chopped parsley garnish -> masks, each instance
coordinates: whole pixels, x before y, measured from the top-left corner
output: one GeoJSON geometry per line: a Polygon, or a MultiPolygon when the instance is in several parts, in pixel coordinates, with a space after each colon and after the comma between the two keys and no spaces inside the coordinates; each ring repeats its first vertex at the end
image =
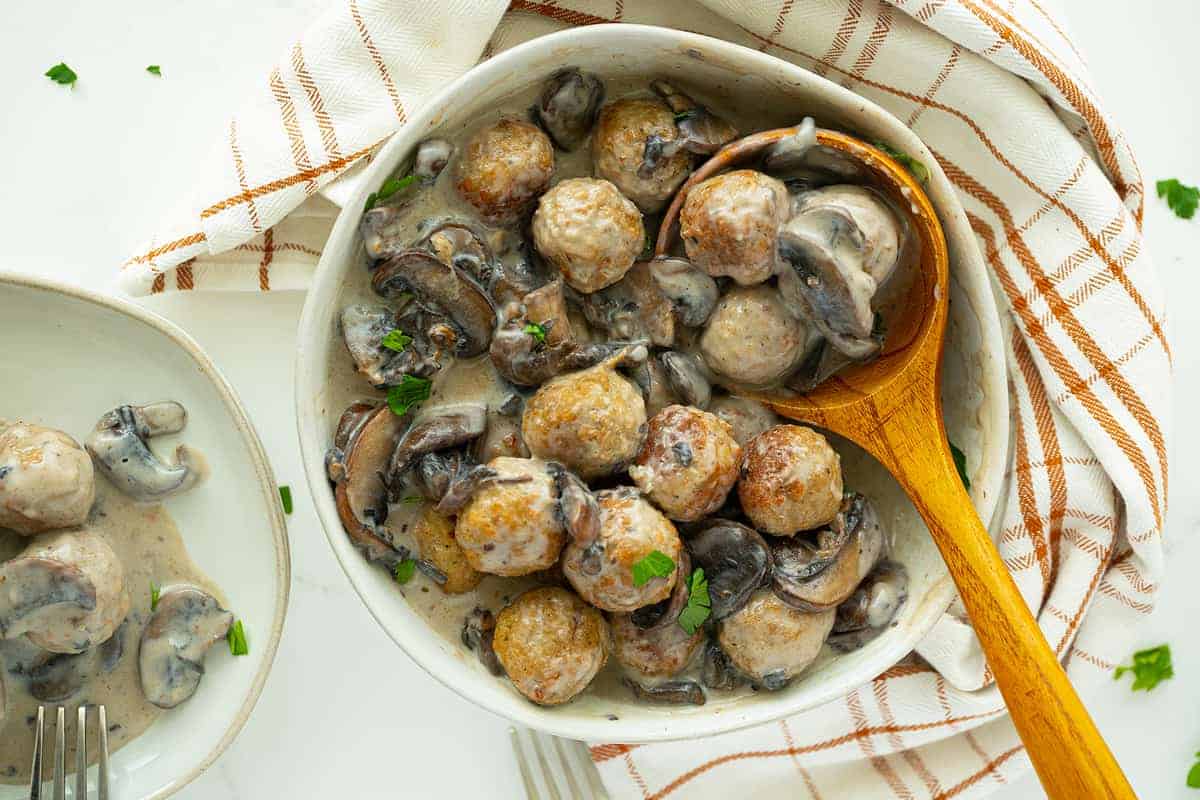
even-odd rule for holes
{"type": "Polygon", "coordinates": [[[540,343],[545,343],[546,339],[546,329],[542,324],[534,322],[528,322],[523,329],[524,333],[532,336],[540,343]]]}
{"type": "Polygon", "coordinates": [[[928,181],[930,174],[928,169],[924,163],[903,151],[897,149],[879,140],[875,146],[907,169],[921,184],[928,181]]]}
{"type": "Polygon", "coordinates": [[[644,244],[640,259],[647,260],[653,256],[655,243],[650,234],[649,230],[646,230],[644,236],[644,244]]]}
{"type": "Polygon", "coordinates": [[[378,203],[386,200],[416,181],[416,176],[411,174],[400,178],[390,178],[384,182],[378,191],[371,193],[368,197],[364,208],[364,212],[370,210],[378,203]]]}
{"type": "Polygon", "coordinates": [[[1144,690],[1148,691],[1154,688],[1163,681],[1174,677],[1169,644],[1164,644],[1157,647],[1134,652],[1132,664],[1128,666],[1117,666],[1113,678],[1119,681],[1126,672],[1132,672],[1134,676],[1132,691],[1144,690]]]}
{"type": "Polygon", "coordinates": [[[676,568],[676,562],[661,551],[655,550],[632,565],[633,584],[638,587],[642,586],[655,577],[668,577],[676,568]]]}
{"type": "Polygon", "coordinates": [[[398,352],[403,351],[413,339],[398,329],[394,329],[387,333],[381,341],[381,345],[386,348],[398,352]]]}
{"type": "Polygon", "coordinates": [[[161,592],[161,588],[155,583],[151,582],[150,587],[151,604],[150,608],[152,612],[156,610],[160,600],[161,592]]]}
{"type": "Polygon", "coordinates": [[[411,580],[415,572],[416,563],[414,559],[409,558],[401,561],[395,565],[393,572],[394,579],[401,584],[406,584],[411,580]]]}
{"type": "Polygon", "coordinates": [[[284,512],[289,515],[293,512],[293,504],[290,486],[286,485],[279,486],[279,491],[284,512]]]}
{"type": "Polygon", "coordinates": [[[411,375],[404,375],[400,384],[389,388],[387,395],[387,402],[392,411],[398,416],[402,416],[415,406],[429,398],[431,391],[431,380],[415,377],[411,375]]]}
{"type": "Polygon", "coordinates": [[[401,503],[407,505],[415,505],[423,503],[425,499],[421,496],[417,495],[409,495],[400,500],[401,503]]]}
{"type": "Polygon", "coordinates": [[[71,68],[64,63],[60,63],[48,69],[44,75],[57,83],[63,85],[73,86],[77,80],[78,76],[71,68]]]}
{"type": "Polygon", "coordinates": [[[697,115],[697,109],[694,108],[674,113],[674,122],[677,124],[693,117],[697,115]]]}
{"type": "Polygon", "coordinates": [[[708,584],[702,568],[696,568],[689,579],[688,586],[689,592],[688,603],[678,618],[678,624],[690,635],[694,634],[704,623],[711,614],[711,601],[708,590],[708,584]]]}
{"type": "Polygon", "coordinates": [[[1183,219],[1192,219],[1200,202],[1200,188],[1183,184],[1175,178],[1157,181],[1156,190],[1159,198],[1165,198],[1170,209],[1179,217],[1183,219]]]}
{"type": "Polygon", "coordinates": [[[957,446],[952,441],[948,441],[951,453],[956,469],[965,488],[969,491],[971,487],[971,483],[968,475],[966,457],[965,453],[957,446]]]}
{"type": "Polygon", "coordinates": [[[233,656],[244,656],[249,654],[249,649],[247,639],[242,621],[239,619],[234,622],[227,632],[227,641],[229,645],[230,651],[233,656]]]}
{"type": "Polygon", "coordinates": [[[1195,756],[1197,760],[1193,765],[1187,774],[1186,785],[1191,788],[1200,788],[1200,752],[1197,752],[1195,756]]]}
{"type": "Polygon", "coordinates": [[[151,74],[158,76],[161,76],[161,69],[159,65],[151,65],[146,67],[146,71],[151,74]]]}

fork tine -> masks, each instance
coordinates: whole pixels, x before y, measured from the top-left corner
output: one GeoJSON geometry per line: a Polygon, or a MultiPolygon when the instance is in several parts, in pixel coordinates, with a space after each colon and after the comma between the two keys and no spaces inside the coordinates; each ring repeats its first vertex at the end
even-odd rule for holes
{"type": "Polygon", "coordinates": [[[530,739],[533,744],[534,750],[537,756],[540,767],[550,795],[551,800],[561,800],[561,796],[558,791],[556,778],[550,765],[542,746],[537,732],[530,730],[530,739]]]}
{"type": "Polygon", "coordinates": [[[75,800],[86,800],[87,794],[87,776],[86,723],[87,719],[86,706],[80,705],[77,710],[76,770],[75,779],[75,800]]]}
{"type": "Polygon", "coordinates": [[[99,736],[99,747],[98,800],[109,800],[109,767],[108,730],[105,705],[98,705],[99,736]]]}
{"type": "MultiPolygon", "coordinates": [[[[517,730],[510,726],[509,731],[510,739],[525,789],[527,800],[536,800],[538,796],[535,783],[532,776],[527,759],[521,746],[517,730]]],[[[30,800],[38,800],[32,796],[30,800]]]]}
{"type": "Polygon", "coordinates": [[[31,774],[29,790],[29,800],[40,800],[41,794],[44,741],[44,722],[45,710],[43,706],[39,706],[36,720],[34,749],[31,770],[31,774]]]}
{"type": "Polygon", "coordinates": [[[66,747],[65,726],[65,710],[63,706],[57,707],[55,736],[55,751],[53,769],[53,784],[54,800],[65,800],[66,796],[65,760],[66,747]]]}
{"type": "Polygon", "coordinates": [[[563,740],[558,737],[552,737],[551,741],[555,751],[556,749],[568,786],[568,790],[571,798],[582,798],[583,794],[575,778],[572,764],[567,752],[564,747],[563,740]]]}

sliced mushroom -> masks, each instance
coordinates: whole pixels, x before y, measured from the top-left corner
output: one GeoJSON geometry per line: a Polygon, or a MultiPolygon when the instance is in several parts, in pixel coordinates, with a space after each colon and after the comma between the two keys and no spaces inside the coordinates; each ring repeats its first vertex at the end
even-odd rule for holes
{"type": "Polygon", "coordinates": [[[673,391],[686,404],[703,410],[708,408],[712,397],[712,387],[705,368],[699,358],[691,354],[675,351],[666,351],[657,356],[663,366],[673,391]]]}
{"type": "Polygon", "coordinates": [[[581,571],[589,575],[598,575],[602,567],[603,545],[599,540],[600,530],[600,509],[595,496],[580,478],[557,462],[547,462],[547,469],[553,478],[558,496],[558,514],[566,531],[576,545],[582,548],[580,563],[581,571]]]}
{"type": "Polygon", "coordinates": [[[501,676],[506,673],[495,652],[493,645],[495,626],[495,616],[488,610],[477,606],[464,620],[461,637],[464,646],[475,652],[480,662],[492,675],[501,676]]]}
{"type": "Polygon", "coordinates": [[[626,341],[646,339],[657,346],[670,346],[675,338],[673,306],[660,290],[651,275],[649,262],[636,262],[620,281],[606,288],[581,297],[581,306],[590,325],[608,332],[609,338],[626,341]]]}
{"type": "Polygon", "coordinates": [[[902,564],[891,561],[883,561],[877,566],[846,600],[838,606],[833,633],[843,633],[882,628],[890,623],[907,598],[907,574],[902,564]]]}
{"type": "Polygon", "coordinates": [[[487,417],[486,406],[478,403],[464,403],[444,406],[430,410],[412,424],[402,436],[390,458],[385,480],[391,488],[400,486],[403,475],[411,468],[418,457],[424,454],[457,447],[473,440],[485,431],[487,417]]]}
{"type": "Polygon", "coordinates": [[[43,702],[56,703],[62,702],[80,691],[91,675],[90,664],[94,660],[90,652],[75,654],[47,654],[43,660],[26,671],[30,695],[43,702]]]}
{"type": "Polygon", "coordinates": [[[4,592],[0,594],[0,638],[10,639],[38,629],[45,618],[61,615],[64,610],[76,615],[90,612],[96,608],[97,598],[95,585],[77,565],[58,560],[20,555],[0,565],[0,586],[4,586],[4,592]]]}
{"type": "Polygon", "coordinates": [[[388,494],[384,479],[385,470],[409,418],[395,415],[388,406],[382,406],[375,410],[345,451],[343,466],[344,479],[335,486],[335,498],[339,517],[350,540],[371,561],[380,561],[391,567],[408,556],[407,552],[394,547],[381,533],[388,514],[388,494]]]}
{"type": "Polygon", "coordinates": [[[490,299],[480,285],[462,269],[442,263],[436,256],[422,249],[409,249],[393,256],[378,267],[373,275],[372,286],[377,293],[386,298],[394,297],[404,292],[411,292],[418,302],[444,316],[454,328],[454,338],[449,344],[455,355],[468,358],[486,351],[490,342],[495,321],[495,312],[490,299]]]}
{"type": "Polygon", "coordinates": [[[428,249],[443,263],[465,271],[474,278],[481,286],[485,286],[491,278],[494,267],[494,257],[492,247],[488,244],[486,233],[473,222],[457,219],[447,219],[434,224],[427,234],[418,242],[418,246],[428,249]]]}
{"type": "Polygon", "coordinates": [[[698,327],[704,325],[719,299],[719,289],[714,279],[704,271],[697,268],[684,258],[675,256],[662,256],[649,262],[649,271],[659,290],[673,305],[678,321],[687,327],[698,327]]]}
{"type": "Polygon", "coordinates": [[[728,656],[715,639],[709,639],[705,647],[701,671],[701,678],[703,685],[711,689],[728,691],[737,688],[744,680],[740,673],[733,666],[728,656]]]}
{"type": "Polygon", "coordinates": [[[757,588],[762,585],[771,563],[771,551],[764,539],[753,529],[732,520],[718,519],[711,521],[686,540],[693,564],[702,569],[708,582],[712,617],[716,621],[726,618],[742,608],[757,588]]]}
{"type": "Polygon", "coordinates": [[[573,151],[585,140],[593,125],[605,94],[604,85],[596,75],[583,72],[576,67],[569,67],[555,73],[544,85],[538,104],[532,109],[536,119],[547,132],[557,147],[567,151],[573,151]]]}
{"type": "MultiPolygon", "coordinates": [[[[358,370],[373,386],[382,387],[398,384],[405,374],[426,378],[439,368],[437,361],[426,354],[427,346],[416,338],[400,352],[384,347],[382,341],[391,331],[401,329],[402,324],[394,311],[384,306],[371,306],[363,304],[353,304],[343,309],[339,322],[345,344],[358,370]]],[[[420,337],[423,331],[414,329],[413,333],[420,337]]]]}
{"type": "Polygon", "coordinates": [[[675,115],[677,136],[669,141],[655,134],[647,138],[642,164],[639,168],[639,176],[648,177],[664,159],[670,158],[682,150],[699,155],[710,155],[737,137],[738,132],[732,125],[703,106],[665,81],[657,80],[651,83],[651,87],[667,104],[675,115]]]}
{"type": "Polygon", "coordinates": [[[886,550],[885,536],[873,507],[862,495],[854,494],[847,497],[831,528],[818,532],[816,545],[800,537],[779,538],[774,541],[772,576],[772,588],[782,601],[797,609],[813,612],[833,609],[850,597],[860,583],[874,567],[886,550]]]}
{"type": "Polygon", "coordinates": [[[676,624],[679,616],[687,605],[689,598],[688,578],[692,575],[692,560],[686,547],[681,550],[676,563],[676,573],[684,579],[677,580],[670,597],[658,603],[637,609],[630,614],[630,620],[635,626],[644,630],[652,630],[676,624]]]}
{"type": "Polygon", "coordinates": [[[556,345],[544,344],[525,330],[526,319],[518,303],[509,303],[500,312],[501,324],[493,336],[489,353],[494,366],[505,379],[519,386],[538,386],[558,374],[592,366],[612,355],[621,346],[613,344],[580,344],[565,342],[556,345]]]}
{"type": "Polygon", "coordinates": [[[378,408],[377,404],[365,401],[355,401],[342,414],[335,429],[334,447],[344,450],[357,435],[368,420],[373,412],[378,408]]]}
{"type": "Polygon", "coordinates": [[[154,436],[177,433],[186,426],[187,414],[181,403],[166,401],[142,406],[123,405],[103,415],[86,441],[85,446],[103,472],[121,491],[137,500],[152,501],[190,489],[200,480],[201,473],[194,464],[195,457],[184,444],[175,449],[176,464],[164,463],[149,449],[148,440],[154,436]]]}
{"type": "Polygon", "coordinates": [[[645,404],[647,417],[651,418],[667,406],[681,403],[681,399],[675,392],[672,386],[666,369],[658,359],[647,359],[644,363],[631,372],[631,376],[642,391],[645,404]]]}
{"type": "Polygon", "coordinates": [[[435,507],[435,510],[444,515],[454,515],[461,511],[479,490],[489,485],[511,483],[524,483],[531,479],[527,476],[502,476],[494,469],[485,465],[464,463],[451,478],[444,494],[435,507]]]}
{"type": "Polygon", "coordinates": [[[523,301],[526,320],[541,326],[545,332],[545,343],[551,347],[565,343],[575,343],[577,339],[574,334],[569,318],[563,281],[559,278],[525,295],[523,301]]]}
{"type": "Polygon", "coordinates": [[[386,258],[406,248],[401,224],[404,216],[401,212],[403,206],[396,206],[389,204],[379,204],[365,211],[359,223],[359,230],[367,256],[373,263],[386,258]]]}
{"type": "Polygon", "coordinates": [[[627,677],[622,679],[623,684],[632,691],[636,698],[644,702],[673,705],[704,705],[706,701],[705,693],[699,684],[694,681],[686,680],[675,680],[654,684],[642,684],[627,677]]]}
{"type": "Polygon", "coordinates": [[[200,589],[189,586],[170,590],[162,595],[142,634],[139,650],[139,666],[142,692],[148,701],[159,708],[174,708],[195,694],[205,670],[203,663],[205,655],[213,644],[225,637],[234,620],[233,614],[221,607],[215,597],[200,589]]]}
{"type": "Polygon", "coordinates": [[[454,145],[447,140],[434,138],[423,141],[418,145],[414,159],[413,174],[424,182],[429,183],[434,182],[443,170],[454,153],[454,145]]]}

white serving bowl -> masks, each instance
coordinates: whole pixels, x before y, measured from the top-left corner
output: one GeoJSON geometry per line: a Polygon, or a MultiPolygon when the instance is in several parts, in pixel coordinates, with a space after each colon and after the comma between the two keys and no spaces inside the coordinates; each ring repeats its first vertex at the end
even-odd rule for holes
{"type": "Polygon", "coordinates": [[[871,496],[897,535],[895,558],[904,564],[910,577],[909,598],[894,625],[861,650],[839,657],[825,657],[785,689],[684,708],[643,705],[618,692],[597,696],[593,692],[551,710],[530,704],[504,680],[489,676],[459,644],[439,636],[410,608],[386,572],[367,563],[343,533],[322,462],[337,420],[349,396],[341,381],[351,373],[336,322],[349,283],[362,282],[353,271],[366,269],[356,228],[367,195],[409,158],[417,143],[438,132],[450,136],[515,95],[525,95],[557,69],[573,64],[611,81],[670,79],[727,109],[744,110],[773,127],[794,124],[809,114],[822,126],[855,132],[867,140],[884,140],[924,161],[932,169],[928,190],[946,232],[952,264],[951,325],[943,391],[950,400],[946,413],[950,435],[969,455],[973,499],[984,520],[990,520],[999,495],[1008,449],[1007,391],[1000,324],[984,267],[962,207],[930,153],[913,133],[881,108],[841,87],[789,63],[723,41],[671,29],[631,25],[599,25],[568,30],[528,42],[479,65],[420,108],[373,160],[359,189],[337,220],[311,287],[299,327],[296,379],[298,430],[310,490],[333,550],[367,607],[396,643],[433,676],[475,703],[521,724],[574,739],[632,742],[698,737],[769,721],[825,703],[871,680],[910,652],[952,600],[955,590],[938,552],[912,506],[878,464],[852,446],[840,443],[849,483],[871,496]]]}
{"type": "MultiPolygon", "coordinates": [[[[119,405],[169,399],[181,402],[188,411],[188,425],[181,434],[156,440],[155,448],[165,452],[179,440],[203,452],[212,474],[196,488],[164,502],[194,562],[223,589],[231,609],[244,623],[251,650],[248,656],[233,658],[223,643],[208,652],[205,675],[195,696],[175,709],[163,714],[146,732],[114,754],[111,761],[113,800],[146,800],[170,796],[210,766],[235,737],[249,717],[269,673],[282,630],[290,583],[290,556],[277,485],[259,439],[231,387],[190,337],[162,318],[132,304],[42,280],[0,272],[0,333],[5,349],[0,365],[0,418],[20,418],[62,429],[81,440],[104,412],[119,405]]],[[[25,786],[1,785],[0,800],[27,796],[25,786]]],[[[47,730],[47,743],[52,742],[52,724],[47,730]]],[[[95,767],[89,777],[95,788],[95,767]]]]}

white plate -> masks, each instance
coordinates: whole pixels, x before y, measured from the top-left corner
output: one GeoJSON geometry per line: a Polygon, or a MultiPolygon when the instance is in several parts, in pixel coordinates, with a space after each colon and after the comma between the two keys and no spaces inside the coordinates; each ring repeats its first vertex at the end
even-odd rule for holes
{"type": "MultiPolygon", "coordinates": [[[[147,732],[117,752],[112,759],[114,800],[167,797],[200,774],[227,747],[247,720],[264,684],[277,649],[287,605],[290,577],[290,556],[276,483],[258,437],[229,385],[193,340],[162,318],[129,303],[37,279],[0,273],[0,337],[5,350],[0,362],[0,417],[17,417],[63,429],[79,439],[89,432],[100,415],[119,404],[171,399],[183,403],[190,419],[179,439],[203,452],[212,471],[208,479],[195,489],[165,502],[194,560],[226,593],[231,610],[244,621],[250,645],[249,656],[233,658],[226,647],[214,647],[206,659],[206,674],[196,695],[178,708],[162,715],[147,732]]],[[[0,799],[24,797],[24,787],[0,786],[0,799]]]]}
{"type": "Polygon", "coordinates": [[[924,161],[932,169],[928,190],[946,232],[952,264],[950,331],[943,388],[949,436],[968,453],[973,499],[984,521],[992,519],[1008,457],[1007,387],[1000,326],[986,271],[966,217],[947,179],[920,140],[891,115],[858,95],[789,63],[724,41],[671,29],[631,25],[601,25],[576,28],[533,40],[479,65],[423,106],[376,156],[336,224],[326,246],[300,321],[296,370],[298,429],[310,491],[332,548],[367,607],[392,638],[428,672],[471,701],[522,724],[574,739],[631,742],[700,737],[772,720],[825,703],[871,680],[910,652],[952,600],[955,589],[928,532],[893,480],[873,461],[853,452],[843,459],[854,486],[870,494],[898,536],[896,556],[910,575],[910,594],[896,624],[858,652],[820,662],[780,692],[762,692],[734,701],[711,701],[703,707],[675,708],[639,704],[626,697],[585,695],[564,706],[548,709],[530,704],[505,681],[490,676],[455,642],[437,636],[407,604],[386,572],[367,563],[348,541],[340,524],[322,460],[349,394],[331,375],[346,375],[347,354],[335,324],[348,274],[366,268],[356,227],[367,195],[411,156],[416,144],[437,131],[455,137],[465,125],[517,95],[527,93],[564,65],[575,65],[609,79],[645,82],[664,76],[719,102],[719,106],[749,110],[777,126],[795,124],[805,115],[814,115],[819,125],[857,132],[865,139],[886,141],[924,161]]]}

